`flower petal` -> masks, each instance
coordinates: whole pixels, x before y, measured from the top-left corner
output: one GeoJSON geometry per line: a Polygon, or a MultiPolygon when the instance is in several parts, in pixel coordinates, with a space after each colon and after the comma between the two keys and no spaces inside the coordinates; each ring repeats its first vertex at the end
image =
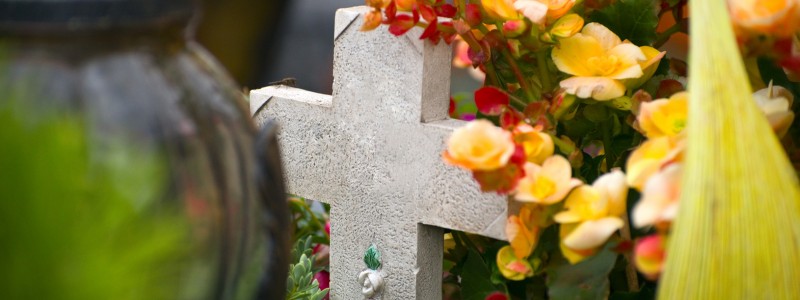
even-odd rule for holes
{"type": "Polygon", "coordinates": [[[603,77],[572,77],[560,82],[560,86],[565,89],[567,93],[576,95],[581,98],[593,98],[600,101],[613,99],[624,95],[626,88],[620,81],[614,79],[603,77]]]}
{"type": "Polygon", "coordinates": [[[614,216],[621,216],[625,213],[626,207],[626,201],[629,188],[626,182],[625,174],[618,169],[615,169],[610,172],[603,175],[596,179],[592,186],[600,193],[601,197],[605,197],[608,202],[609,215],[614,216]]]}
{"type": "Polygon", "coordinates": [[[548,11],[548,6],[545,4],[535,0],[517,0],[513,5],[516,10],[529,19],[535,24],[544,25],[546,16],[548,11]]]}
{"type": "Polygon", "coordinates": [[[607,217],[602,219],[585,221],[576,227],[563,241],[564,245],[574,250],[587,250],[595,248],[601,245],[615,232],[624,226],[624,222],[620,218],[614,217],[607,217]]]}
{"type": "Polygon", "coordinates": [[[554,48],[551,55],[554,63],[560,71],[573,75],[580,76],[593,76],[594,74],[587,66],[587,61],[592,57],[603,55],[605,52],[598,40],[580,33],[578,33],[571,37],[561,40],[559,46],[554,48]]]}
{"type": "Polygon", "coordinates": [[[619,37],[608,28],[598,23],[593,23],[586,24],[581,32],[582,34],[593,38],[597,40],[606,51],[611,49],[622,43],[619,37]]]}

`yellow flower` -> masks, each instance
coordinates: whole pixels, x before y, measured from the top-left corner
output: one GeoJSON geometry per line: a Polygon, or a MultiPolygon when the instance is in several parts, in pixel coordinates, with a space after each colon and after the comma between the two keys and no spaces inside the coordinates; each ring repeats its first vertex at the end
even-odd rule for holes
{"type": "Polygon", "coordinates": [[[580,181],[571,177],[572,172],[570,163],[562,156],[555,155],[547,159],[541,166],[531,163],[524,164],[525,176],[518,183],[517,191],[515,195],[515,199],[522,202],[531,202],[546,205],[550,205],[558,202],[564,199],[571,189],[581,184],[580,181]]]}
{"type": "Polygon", "coordinates": [[[639,228],[647,226],[657,225],[664,222],[671,222],[675,217],[677,213],[680,194],[681,164],[674,163],[667,166],[662,170],[649,178],[642,192],[642,197],[632,211],[632,222],[634,226],[639,228]]]}
{"type": "Polygon", "coordinates": [[[624,221],[620,218],[625,212],[628,188],[625,182],[625,175],[617,169],[615,170],[602,176],[595,181],[592,186],[584,185],[577,188],[568,196],[564,206],[565,210],[555,215],[555,221],[562,224],[562,251],[567,250],[565,254],[572,264],[585,258],[585,253],[592,253],[605,242],[610,236],[624,225],[624,221]]]}
{"type": "Polygon", "coordinates": [[[645,55],[646,60],[639,62],[640,66],[643,71],[643,75],[641,77],[634,79],[627,79],[623,80],[623,82],[627,88],[632,90],[641,86],[642,85],[653,76],[658,68],[660,61],[665,55],[667,51],[659,51],[653,47],[647,46],[641,46],[640,48],[645,55]]]}
{"type": "Polygon", "coordinates": [[[481,3],[484,9],[490,18],[500,21],[516,19],[519,19],[520,17],[514,7],[514,0],[481,0],[481,3]]]}
{"type": "Polygon", "coordinates": [[[572,264],[575,264],[593,255],[597,252],[597,249],[577,250],[571,249],[564,244],[564,239],[572,233],[579,224],[580,223],[570,223],[568,224],[562,224],[560,227],[559,234],[561,242],[559,246],[563,256],[572,264]]]}
{"type": "Polygon", "coordinates": [[[557,19],[569,12],[575,4],[577,0],[516,0],[513,5],[517,10],[534,23],[543,26],[552,23],[557,19]]]}
{"type": "Polygon", "coordinates": [[[753,94],[755,100],[760,109],[764,112],[771,126],[780,138],[786,134],[794,119],[794,114],[791,109],[794,97],[793,94],[783,87],[771,86],[758,91],[753,94]]]}
{"type": "Polygon", "coordinates": [[[584,19],[576,14],[569,14],[557,20],[550,30],[550,34],[557,37],[562,38],[568,38],[576,34],[580,31],[584,24],[584,19]]]}
{"type": "Polygon", "coordinates": [[[524,259],[520,259],[516,257],[511,246],[505,246],[497,252],[496,262],[499,270],[504,277],[510,280],[518,281],[523,280],[527,277],[533,276],[534,270],[528,261],[524,259]]]}
{"type": "Polygon", "coordinates": [[[520,259],[527,258],[535,248],[538,241],[540,229],[536,225],[536,220],[532,220],[535,217],[529,206],[526,205],[520,208],[519,216],[513,215],[508,218],[506,229],[506,235],[509,240],[510,245],[514,251],[515,256],[520,259]]]}
{"type": "Polygon", "coordinates": [[[511,133],[496,126],[486,120],[476,120],[454,131],[448,142],[448,147],[443,156],[446,162],[458,166],[471,170],[494,170],[506,165],[516,149],[512,139],[511,133]]]}
{"type": "Polygon", "coordinates": [[[728,5],[733,23],[740,29],[756,33],[761,33],[775,35],[782,37],[789,37],[800,29],[800,1],[796,0],[728,0],[728,5]]]}
{"type": "Polygon", "coordinates": [[[537,164],[543,163],[545,159],[553,155],[554,151],[554,144],[551,136],[545,133],[541,132],[542,131],[527,124],[522,123],[514,128],[514,138],[516,142],[523,146],[527,161],[537,164]]]}
{"type": "Polygon", "coordinates": [[[629,185],[641,191],[649,178],[661,169],[661,167],[671,162],[680,161],[686,143],[679,137],[662,136],[648,140],[640,145],[629,157],[627,163],[627,181],[629,185]]]}
{"type": "Polygon", "coordinates": [[[676,136],[680,134],[685,127],[688,116],[688,93],[684,92],[680,92],[675,94],[668,99],[660,99],[649,102],[645,102],[641,104],[639,114],[637,118],[639,126],[648,138],[655,138],[663,136],[676,136]]]}
{"type": "Polygon", "coordinates": [[[552,59],[559,70],[575,76],[562,81],[559,85],[569,93],[582,98],[593,98],[597,100],[609,100],[624,95],[626,88],[621,80],[626,79],[639,78],[644,75],[640,62],[646,61],[647,57],[642,49],[628,42],[622,42],[617,35],[599,23],[590,23],[585,26],[582,31],[569,38],[562,39],[559,46],[552,50],[552,59]]]}

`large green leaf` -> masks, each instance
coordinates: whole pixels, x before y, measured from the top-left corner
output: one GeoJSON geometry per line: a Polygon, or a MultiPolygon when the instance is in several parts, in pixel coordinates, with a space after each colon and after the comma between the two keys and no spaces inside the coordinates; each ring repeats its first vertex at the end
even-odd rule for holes
{"type": "Polygon", "coordinates": [[[605,299],[609,294],[609,287],[608,274],[613,268],[617,258],[617,254],[611,251],[606,247],[595,255],[577,264],[572,265],[565,261],[560,265],[553,265],[548,272],[548,294],[552,300],[571,299],[605,299]]]}
{"type": "Polygon", "coordinates": [[[461,284],[462,284],[461,291],[464,300],[484,300],[487,295],[498,290],[492,283],[490,278],[492,274],[486,263],[485,263],[480,254],[473,249],[470,248],[463,268],[461,284]]]}
{"type": "Polygon", "coordinates": [[[646,45],[650,45],[656,40],[656,28],[658,23],[657,6],[658,1],[646,0],[618,0],[613,4],[593,13],[590,17],[590,21],[597,22],[606,26],[624,40],[629,40],[635,44],[641,46],[646,45]]]}

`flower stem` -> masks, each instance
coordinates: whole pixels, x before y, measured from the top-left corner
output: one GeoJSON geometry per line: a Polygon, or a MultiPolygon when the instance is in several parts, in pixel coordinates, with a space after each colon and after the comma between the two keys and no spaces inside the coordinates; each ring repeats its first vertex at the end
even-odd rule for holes
{"type": "Polygon", "coordinates": [[[528,81],[522,73],[519,67],[510,52],[507,48],[503,48],[502,53],[511,67],[513,72],[515,76],[527,98],[528,103],[533,102],[539,100],[539,97],[535,96],[531,87],[528,81]]]}
{"type": "Polygon", "coordinates": [[[549,72],[547,67],[546,54],[546,47],[542,50],[536,52],[537,62],[537,66],[542,84],[542,92],[550,92],[552,89],[552,83],[549,72]]]}

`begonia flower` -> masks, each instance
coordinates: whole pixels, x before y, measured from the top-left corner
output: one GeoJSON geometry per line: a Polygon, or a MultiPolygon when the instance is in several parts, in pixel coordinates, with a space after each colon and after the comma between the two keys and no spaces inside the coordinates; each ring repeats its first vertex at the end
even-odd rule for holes
{"type": "Polygon", "coordinates": [[[771,86],[755,92],[753,95],[754,99],[761,110],[763,111],[776,134],[780,137],[784,136],[787,132],[793,121],[795,116],[791,108],[793,103],[794,95],[786,89],[780,86],[771,86]]]}
{"type": "Polygon", "coordinates": [[[459,166],[471,170],[494,170],[506,165],[515,151],[515,146],[512,140],[511,133],[496,126],[486,120],[475,120],[460,128],[454,131],[448,142],[448,147],[443,156],[445,161],[453,165],[459,166]]]}
{"type": "Polygon", "coordinates": [[[787,37],[797,32],[800,27],[800,0],[728,0],[728,5],[732,20],[738,29],[756,33],[773,35],[781,37],[787,37]]]}
{"type": "Polygon", "coordinates": [[[518,19],[521,17],[517,12],[514,7],[514,0],[481,0],[481,3],[485,11],[490,18],[500,21],[518,19]]]}
{"type": "Polygon", "coordinates": [[[523,280],[528,277],[533,276],[534,270],[528,261],[524,259],[520,259],[516,257],[511,246],[505,246],[497,252],[496,262],[499,270],[504,277],[510,280],[518,281],[523,280]]]}
{"type": "Polygon", "coordinates": [[[582,31],[569,38],[560,40],[560,45],[552,50],[552,58],[556,66],[560,71],[574,76],[560,82],[560,86],[565,89],[567,93],[574,94],[582,98],[593,98],[600,101],[613,99],[624,95],[626,88],[622,80],[639,78],[644,75],[640,62],[646,61],[647,57],[641,48],[628,42],[622,42],[619,37],[606,27],[598,23],[590,23],[585,26],[582,31]]]}
{"type": "Polygon", "coordinates": [[[519,12],[534,23],[542,26],[553,23],[557,19],[563,16],[572,9],[576,2],[576,0],[517,0],[513,5],[519,12]]]}
{"type": "Polygon", "coordinates": [[[652,47],[648,46],[641,46],[640,48],[645,55],[646,59],[639,62],[640,66],[643,71],[643,75],[639,78],[622,80],[627,88],[632,90],[641,86],[651,78],[652,78],[657,70],[661,60],[666,54],[666,51],[660,51],[652,47]]]}
{"type": "Polygon", "coordinates": [[[688,93],[684,92],[680,92],[675,94],[668,99],[660,99],[649,102],[642,103],[637,117],[638,125],[648,138],[655,138],[665,136],[673,137],[679,135],[685,128],[688,116],[688,93]]]}
{"type": "Polygon", "coordinates": [[[679,163],[674,163],[665,167],[660,171],[649,178],[644,187],[641,198],[632,211],[632,222],[634,226],[640,228],[648,226],[657,225],[664,222],[671,222],[677,214],[680,192],[681,166],[679,163]]]}
{"type": "Polygon", "coordinates": [[[535,248],[538,241],[540,230],[536,225],[535,219],[533,220],[534,214],[528,206],[522,206],[518,215],[512,215],[508,217],[506,228],[506,235],[513,250],[517,258],[523,259],[529,256],[530,254],[535,248]]]}
{"type": "Polygon", "coordinates": [[[561,156],[555,155],[545,160],[541,166],[531,163],[524,164],[525,175],[518,183],[517,191],[515,195],[515,199],[522,202],[536,203],[544,205],[550,205],[559,202],[575,187],[581,184],[579,180],[572,178],[572,171],[571,166],[568,160],[561,156]]]}
{"type": "Polygon", "coordinates": [[[663,136],[648,140],[643,143],[630,155],[626,164],[627,176],[627,181],[629,185],[641,191],[649,178],[667,164],[676,161],[680,161],[686,143],[680,137],[673,137],[663,136]]]}
{"type": "Polygon", "coordinates": [[[617,169],[600,177],[591,186],[585,185],[576,188],[567,198],[564,205],[565,210],[554,216],[555,221],[562,224],[562,251],[571,263],[577,263],[605,243],[612,234],[625,225],[621,217],[625,213],[627,192],[628,192],[624,174],[620,170],[617,169]]]}
{"type": "Polygon", "coordinates": [[[545,160],[553,155],[555,148],[552,138],[549,134],[544,133],[539,129],[524,123],[520,123],[514,130],[514,141],[523,146],[523,147],[527,161],[537,164],[542,164],[545,160]]]}
{"type": "Polygon", "coordinates": [[[656,280],[662,271],[665,258],[665,242],[663,236],[657,234],[641,238],[636,244],[634,252],[634,259],[637,269],[646,277],[651,280],[656,280]]]}

